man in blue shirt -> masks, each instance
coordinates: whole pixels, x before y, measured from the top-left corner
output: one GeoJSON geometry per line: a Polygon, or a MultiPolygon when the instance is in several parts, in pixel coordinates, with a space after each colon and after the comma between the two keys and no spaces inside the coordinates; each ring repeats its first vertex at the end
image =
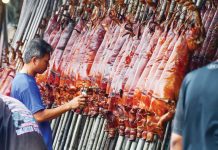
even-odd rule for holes
{"type": "Polygon", "coordinates": [[[218,82],[217,78],[218,74],[218,61],[216,61],[202,68],[196,70],[190,73],[186,76],[184,80],[181,88],[178,102],[173,126],[173,132],[171,138],[171,150],[218,150],[218,91],[217,93],[218,86],[218,82]]]}
{"type": "Polygon", "coordinates": [[[84,107],[85,103],[85,97],[81,95],[68,102],[63,105],[56,108],[50,109],[46,109],[42,102],[42,100],[39,89],[36,83],[35,76],[38,74],[42,74],[47,68],[49,64],[50,54],[52,50],[51,46],[42,39],[37,38],[30,41],[23,55],[24,65],[21,71],[17,73],[12,83],[11,96],[21,101],[32,113],[34,117],[39,124],[39,128],[43,136],[45,142],[49,150],[52,150],[52,133],[50,125],[49,120],[53,119],[70,110],[80,107],[84,107]]]}

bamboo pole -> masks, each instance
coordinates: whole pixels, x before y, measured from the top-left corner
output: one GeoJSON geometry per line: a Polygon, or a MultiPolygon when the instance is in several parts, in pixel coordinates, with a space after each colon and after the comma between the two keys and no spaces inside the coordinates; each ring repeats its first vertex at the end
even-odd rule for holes
{"type": "Polygon", "coordinates": [[[41,25],[41,27],[39,27],[36,34],[40,36],[40,37],[44,37],[44,33],[46,29],[47,20],[48,16],[52,15],[50,13],[50,8],[53,3],[54,2],[50,3],[52,2],[50,1],[54,1],[52,0],[48,0],[47,5],[44,12],[42,19],[39,26],[41,25]]]}
{"type": "Polygon", "coordinates": [[[158,18],[159,22],[161,22],[163,20],[164,14],[165,13],[168,1],[166,0],[165,0],[162,5],[159,17],[158,18]]]}
{"type": "Polygon", "coordinates": [[[127,140],[127,142],[125,146],[125,150],[129,150],[131,146],[132,142],[133,141],[127,140]]]}
{"type": "Polygon", "coordinates": [[[90,117],[87,117],[85,123],[82,134],[80,140],[78,148],[78,150],[80,150],[82,146],[83,142],[85,138],[86,132],[88,128],[90,117]]]}
{"type": "Polygon", "coordinates": [[[171,122],[169,122],[166,127],[164,138],[161,146],[161,150],[164,150],[165,146],[167,142],[167,138],[169,133],[170,135],[170,130],[171,122]]]}
{"type": "Polygon", "coordinates": [[[196,5],[200,10],[205,2],[205,0],[197,0],[196,5]]]}
{"type": "Polygon", "coordinates": [[[0,33],[2,33],[2,28],[3,30],[2,26],[3,28],[3,24],[5,17],[5,4],[3,4],[0,0],[0,33]]]}
{"type": "Polygon", "coordinates": [[[103,127],[104,120],[101,116],[100,121],[100,122],[99,126],[95,140],[93,145],[93,149],[96,149],[98,140],[99,140],[101,131],[103,127]]]}
{"type": "Polygon", "coordinates": [[[99,126],[100,120],[100,116],[98,116],[95,121],[95,124],[94,124],[90,139],[87,146],[87,150],[91,150],[93,146],[95,138],[96,138],[97,131],[99,126]]]}
{"type": "Polygon", "coordinates": [[[72,136],[73,129],[77,119],[78,115],[79,114],[74,113],[73,116],[73,118],[69,129],[67,139],[65,143],[64,150],[68,150],[69,148],[70,140],[72,136]]]}
{"type": "Polygon", "coordinates": [[[143,149],[144,150],[148,150],[150,143],[149,142],[145,142],[143,149]]]}
{"type": "Polygon", "coordinates": [[[63,134],[66,127],[66,122],[68,118],[69,114],[69,112],[67,112],[64,114],[64,118],[62,123],[61,126],[59,133],[57,138],[56,145],[55,149],[59,149],[59,148],[61,144],[61,139],[63,138],[63,134]]]}
{"type": "Polygon", "coordinates": [[[1,60],[6,60],[8,47],[8,43],[7,28],[7,7],[6,9],[5,5],[1,4],[3,5],[0,4],[0,67],[3,67],[1,66],[5,67],[3,66],[3,61],[1,60]]]}
{"type": "Polygon", "coordinates": [[[56,119],[53,119],[50,124],[52,130],[53,130],[55,125],[56,119]]]}
{"type": "Polygon", "coordinates": [[[176,5],[176,1],[174,0],[172,0],[170,5],[169,12],[168,12],[166,20],[169,20],[171,18],[174,11],[176,5]]]}
{"type": "Polygon", "coordinates": [[[69,149],[73,149],[74,143],[75,145],[76,140],[78,137],[77,136],[79,132],[78,132],[80,128],[80,126],[82,119],[82,115],[80,114],[79,113],[78,117],[74,130],[71,140],[70,146],[69,149]]]}
{"type": "Polygon", "coordinates": [[[107,138],[105,142],[104,147],[101,148],[105,148],[103,149],[108,150],[110,149],[110,144],[112,140],[111,138],[107,138]]]}
{"type": "Polygon", "coordinates": [[[62,114],[61,117],[58,128],[57,127],[57,131],[55,135],[53,144],[53,148],[54,150],[57,142],[57,139],[60,133],[60,131],[63,121],[65,114],[62,114]]]}
{"type": "Polygon", "coordinates": [[[11,44],[14,49],[16,50],[18,47],[17,41],[20,41],[23,34],[25,30],[27,24],[29,20],[30,16],[32,12],[32,9],[26,9],[28,8],[32,8],[34,6],[35,2],[35,1],[32,0],[28,3],[24,3],[27,5],[23,5],[22,10],[26,11],[25,12],[22,16],[22,19],[19,19],[18,25],[17,29],[15,33],[15,37],[13,39],[12,44],[11,44]]]}
{"type": "Polygon", "coordinates": [[[38,0],[36,0],[36,4],[33,9],[33,13],[32,11],[31,16],[30,18],[27,26],[23,36],[22,39],[23,43],[24,42],[26,38],[28,33],[30,32],[30,28],[33,22],[34,22],[34,18],[37,13],[37,11],[38,5],[40,1],[38,0]]]}
{"type": "Polygon", "coordinates": [[[132,11],[131,11],[134,15],[137,11],[137,9],[139,5],[139,0],[134,0],[134,5],[133,3],[132,11]]]}
{"type": "Polygon", "coordinates": [[[109,0],[109,3],[108,14],[111,10],[113,5],[113,0],[109,0]]]}
{"type": "Polygon", "coordinates": [[[47,17],[48,15],[49,17],[53,15],[51,14],[54,12],[52,12],[54,4],[54,1],[56,0],[49,0],[49,4],[47,5],[49,5],[47,17]]]}
{"type": "Polygon", "coordinates": [[[124,136],[124,140],[122,145],[121,150],[125,150],[125,147],[128,140],[128,138],[124,136]]]}
{"type": "Polygon", "coordinates": [[[182,10],[182,14],[181,14],[178,22],[178,26],[181,26],[183,23],[187,14],[187,12],[186,7],[183,7],[182,10]]]}
{"type": "Polygon", "coordinates": [[[62,3],[62,0],[58,0],[57,7],[61,7],[62,3]]]}
{"type": "Polygon", "coordinates": [[[153,13],[153,9],[151,8],[149,8],[148,14],[146,20],[150,20],[151,16],[152,18],[153,13]]]}
{"type": "Polygon", "coordinates": [[[141,139],[140,138],[136,149],[137,150],[142,150],[145,143],[145,140],[141,139]]]}
{"type": "Polygon", "coordinates": [[[145,10],[145,5],[142,5],[142,6],[139,17],[139,18],[140,23],[143,19],[143,17],[145,10]]]}
{"type": "Polygon", "coordinates": [[[23,21],[21,21],[24,16],[25,16],[27,12],[26,12],[28,8],[28,5],[33,1],[31,0],[23,0],[23,3],[21,9],[22,7],[20,14],[20,16],[18,22],[18,26],[19,28],[19,24],[23,21]]]}
{"type": "Polygon", "coordinates": [[[65,126],[66,126],[64,131],[63,138],[62,137],[61,142],[60,149],[64,149],[65,142],[66,142],[69,131],[69,130],[71,126],[70,127],[73,118],[73,114],[74,114],[71,110],[69,113],[69,117],[68,118],[65,126]]]}
{"type": "Polygon", "coordinates": [[[48,0],[45,0],[41,2],[41,6],[39,6],[37,16],[35,17],[35,21],[33,25],[31,27],[31,31],[28,35],[27,37],[27,41],[33,39],[38,29],[38,27],[40,23],[43,16],[43,14],[45,11],[46,7],[48,3],[48,0]]]}
{"type": "Polygon", "coordinates": [[[5,8],[5,15],[4,13],[5,17],[3,18],[5,18],[2,26],[4,38],[3,37],[4,41],[4,49],[8,49],[8,33],[7,35],[8,31],[7,28],[8,20],[8,16],[7,18],[8,14],[8,10],[6,6],[5,8]]]}
{"type": "Polygon", "coordinates": [[[160,139],[159,138],[156,146],[156,150],[160,150],[161,146],[161,144],[162,144],[160,139]]]}
{"type": "Polygon", "coordinates": [[[115,148],[118,137],[119,136],[116,136],[110,140],[109,149],[110,150],[114,150],[115,148]]]}
{"type": "Polygon", "coordinates": [[[91,122],[90,127],[89,131],[88,129],[88,134],[85,141],[84,140],[83,147],[81,147],[85,150],[88,149],[88,144],[91,138],[93,131],[94,128],[93,127],[96,121],[96,118],[91,117],[93,120],[93,122],[91,122]]]}
{"type": "Polygon", "coordinates": [[[141,2],[138,6],[135,16],[134,20],[136,23],[139,19],[140,14],[142,6],[141,2]]]}
{"type": "Polygon", "coordinates": [[[29,40],[33,39],[37,30],[41,20],[46,7],[48,2],[48,0],[43,0],[44,4],[43,2],[43,8],[42,6],[41,12],[40,12],[35,25],[33,26],[32,31],[30,34],[29,39],[28,37],[29,40]]]}
{"type": "Polygon", "coordinates": [[[154,139],[149,145],[149,149],[147,150],[154,150],[156,145],[157,139],[158,139],[157,135],[154,135],[154,139]]]}
{"type": "Polygon", "coordinates": [[[134,3],[134,0],[130,0],[129,3],[128,7],[127,12],[128,13],[132,12],[132,8],[134,3]]]}
{"type": "Polygon", "coordinates": [[[65,6],[67,4],[67,0],[62,0],[62,2],[65,6]]]}
{"type": "Polygon", "coordinates": [[[142,18],[142,21],[145,21],[147,17],[149,10],[149,6],[147,5],[146,4],[144,14],[142,18]]]}
{"type": "Polygon", "coordinates": [[[47,5],[44,12],[43,17],[44,18],[48,16],[49,9],[51,0],[48,0],[47,5]]]}
{"type": "Polygon", "coordinates": [[[54,15],[57,9],[57,1],[59,0],[54,0],[52,11],[52,17],[54,15]]]}
{"type": "Polygon", "coordinates": [[[139,139],[136,139],[136,140],[132,142],[130,149],[131,150],[136,150],[138,143],[139,139]]]}
{"type": "Polygon", "coordinates": [[[105,132],[104,133],[104,128],[106,124],[106,120],[104,120],[103,126],[101,130],[100,136],[97,143],[96,150],[100,150],[101,144],[103,140],[105,132]]]}
{"type": "Polygon", "coordinates": [[[87,144],[89,137],[89,136],[91,132],[91,128],[94,121],[94,118],[91,117],[90,120],[87,130],[87,131],[83,144],[82,143],[82,148],[80,149],[85,150],[87,145],[87,144]]]}
{"type": "Polygon", "coordinates": [[[103,150],[105,146],[106,140],[107,142],[108,133],[106,132],[104,132],[104,134],[100,148],[100,150],[103,150]]]}
{"type": "Polygon", "coordinates": [[[121,150],[124,139],[124,136],[119,136],[117,142],[115,149],[116,150],[121,150]]]}
{"type": "Polygon", "coordinates": [[[58,117],[55,122],[52,134],[53,140],[54,138],[56,133],[60,120],[61,117],[58,117]]]}
{"type": "Polygon", "coordinates": [[[22,51],[23,53],[25,50],[25,48],[29,40],[31,40],[30,38],[35,30],[36,33],[37,29],[34,29],[39,27],[35,25],[37,25],[37,22],[39,22],[40,14],[42,14],[42,11],[44,10],[42,10],[44,6],[44,4],[47,0],[45,1],[39,0],[39,4],[37,6],[35,14],[33,14],[33,18],[34,16],[33,20],[30,25],[29,30],[26,31],[28,31],[26,35],[25,36],[25,40],[22,42],[24,43],[22,51]]]}
{"type": "Polygon", "coordinates": [[[17,29],[15,34],[14,35],[11,45],[14,49],[15,48],[17,40],[16,40],[18,36],[18,34],[17,34],[20,28],[20,27],[24,22],[24,17],[25,19],[28,14],[29,12],[30,14],[30,9],[28,12],[27,9],[29,7],[30,3],[33,3],[33,1],[28,0],[24,0],[23,2],[21,11],[19,19],[17,26],[17,29]]]}

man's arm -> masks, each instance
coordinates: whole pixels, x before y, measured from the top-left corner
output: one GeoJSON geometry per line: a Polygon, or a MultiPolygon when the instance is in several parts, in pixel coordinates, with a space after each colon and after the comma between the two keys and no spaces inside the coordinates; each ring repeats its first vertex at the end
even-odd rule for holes
{"type": "Polygon", "coordinates": [[[170,146],[170,150],[182,150],[183,149],[182,144],[182,136],[178,134],[174,133],[172,133],[171,137],[170,146]]]}
{"type": "Polygon", "coordinates": [[[56,108],[51,109],[47,109],[41,110],[37,112],[33,115],[37,122],[42,122],[51,120],[72,109],[74,109],[80,107],[84,107],[85,105],[85,98],[87,97],[83,96],[77,96],[79,97],[75,97],[74,99],[67,103],[56,108]]]}

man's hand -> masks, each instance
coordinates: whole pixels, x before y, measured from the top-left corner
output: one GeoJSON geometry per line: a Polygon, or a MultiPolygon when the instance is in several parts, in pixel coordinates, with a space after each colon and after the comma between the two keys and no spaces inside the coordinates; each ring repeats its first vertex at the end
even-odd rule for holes
{"type": "Polygon", "coordinates": [[[66,104],[70,107],[70,109],[82,108],[85,107],[86,103],[86,100],[87,96],[81,95],[79,96],[78,96],[74,98],[66,104]]]}

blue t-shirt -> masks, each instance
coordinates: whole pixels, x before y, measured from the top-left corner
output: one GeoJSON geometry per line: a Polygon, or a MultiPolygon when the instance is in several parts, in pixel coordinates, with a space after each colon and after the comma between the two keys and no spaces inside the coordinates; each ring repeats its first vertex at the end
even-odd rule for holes
{"type": "MultiPolygon", "coordinates": [[[[45,106],[43,105],[40,92],[35,80],[35,78],[27,74],[23,73],[17,73],[12,83],[11,96],[21,101],[32,113],[33,114],[41,110],[45,110],[45,106]]],[[[47,121],[39,123],[39,128],[43,136],[45,142],[48,147],[49,150],[52,150],[52,133],[50,125],[51,124],[47,121]]]]}
{"type": "Polygon", "coordinates": [[[218,73],[218,62],[216,61],[202,68],[196,70],[188,74],[185,78],[182,85],[179,96],[179,99],[174,120],[173,132],[182,136],[183,138],[183,150],[218,150],[218,91],[218,79],[217,81],[218,73]]]}

